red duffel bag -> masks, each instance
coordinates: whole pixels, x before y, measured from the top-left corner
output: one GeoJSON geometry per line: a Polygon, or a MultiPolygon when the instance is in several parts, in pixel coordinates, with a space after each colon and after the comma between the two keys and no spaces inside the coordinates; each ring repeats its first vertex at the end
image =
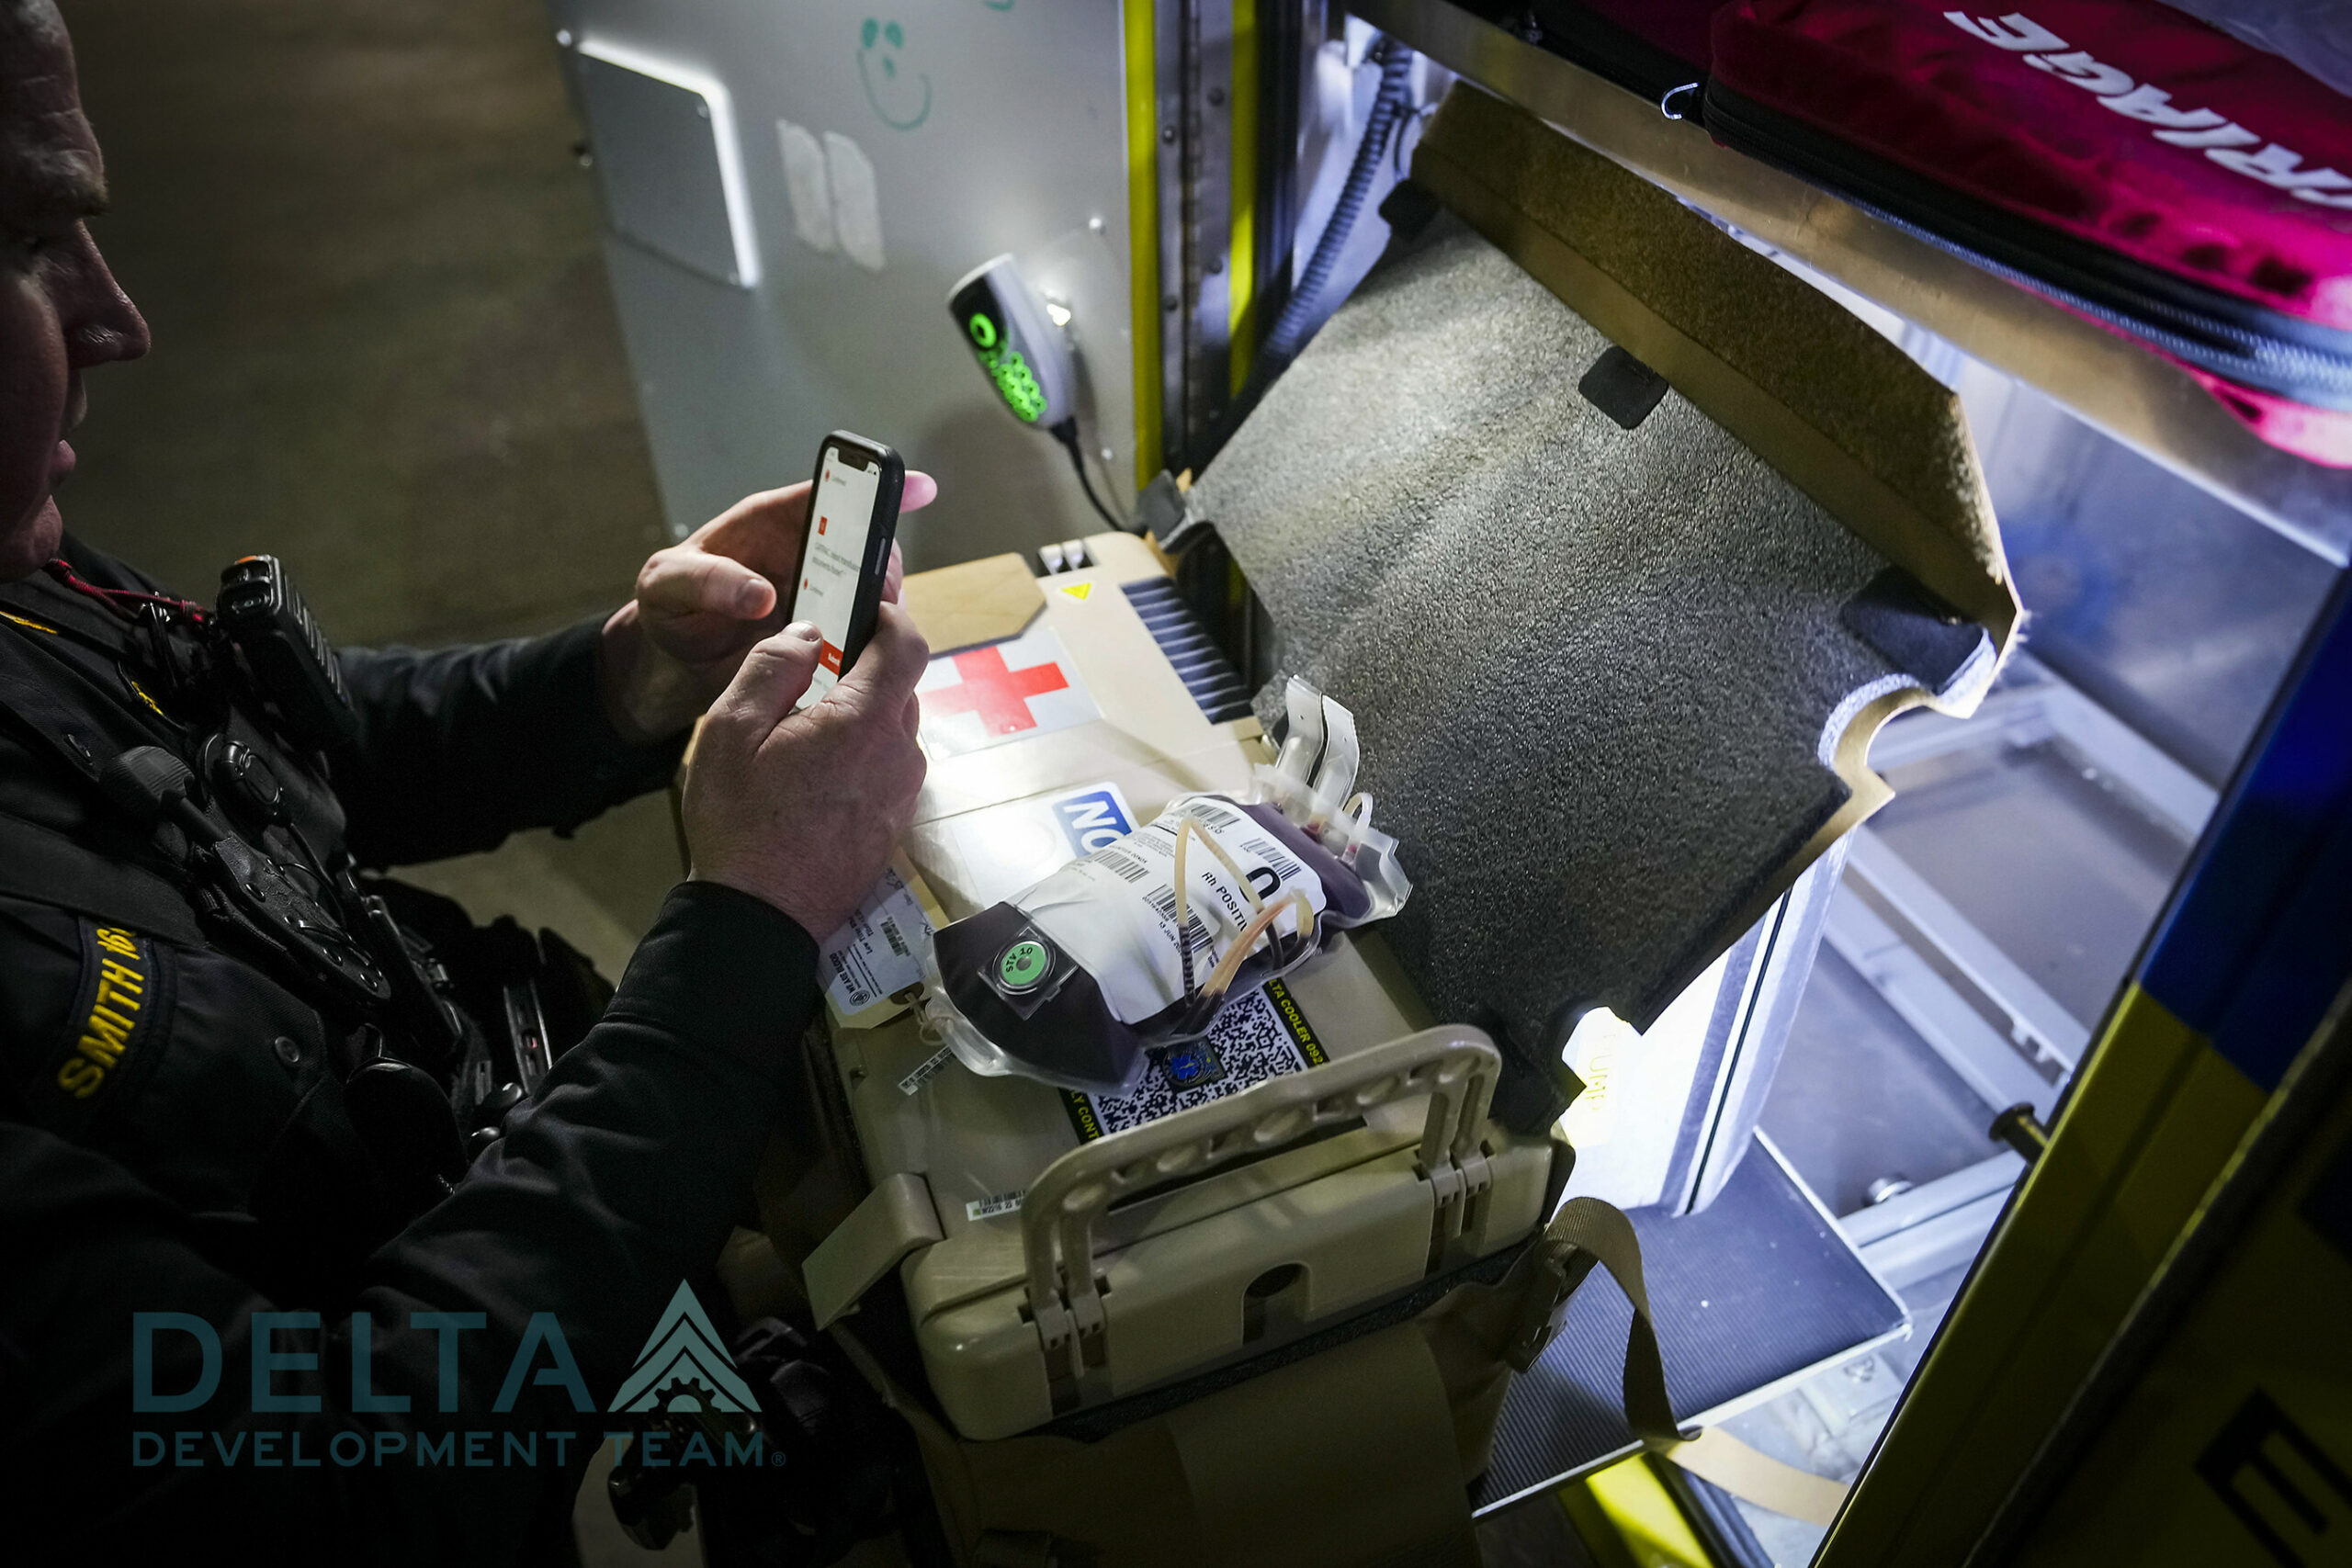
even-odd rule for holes
{"type": "Polygon", "coordinates": [[[1997,17],[1919,0],[1740,0],[1715,14],[1703,120],[1716,139],[1835,190],[1928,240],[2036,290],[2179,363],[2267,443],[2330,466],[2352,467],[2352,101],[2291,64],[2154,0],[2033,0],[1997,17]]]}
{"type": "Polygon", "coordinates": [[[1706,75],[1711,18],[1724,0],[1529,0],[1522,14],[1536,28],[1533,41],[1660,107],[1675,118],[1696,116],[1698,91],[1706,75]]]}

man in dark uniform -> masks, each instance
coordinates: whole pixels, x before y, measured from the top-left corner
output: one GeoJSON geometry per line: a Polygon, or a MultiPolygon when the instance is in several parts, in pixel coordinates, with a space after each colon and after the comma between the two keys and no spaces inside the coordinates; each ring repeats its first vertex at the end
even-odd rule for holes
{"type": "Polygon", "coordinates": [[[68,41],[49,0],[0,0],[0,1503],[12,1559],[107,1561],[134,1540],[256,1561],[514,1561],[564,1539],[573,1490],[639,1349],[684,1280],[703,1277],[740,1213],[816,999],[815,948],[873,886],[922,781],[913,693],[927,650],[902,611],[887,604],[869,652],[825,703],[792,713],[818,655],[812,628],[777,626],[775,579],[796,558],[803,494],[757,495],[646,565],[632,602],[608,619],[541,638],[435,652],[350,652],[304,660],[305,626],[263,560],[212,607],[190,605],[63,535],[52,493],[69,472],[84,371],[146,351],[146,325],[115,285],[84,225],[103,199],[97,147],[79,108],[68,41]],[[524,939],[519,968],[484,979],[394,920],[399,897],[367,870],[483,848],[525,826],[570,826],[671,777],[691,721],[710,709],[684,794],[691,862],[594,1026],[559,1056],[560,955],[524,939]],[[501,1444],[507,1432],[534,1436],[534,1463],[501,1444]]]}

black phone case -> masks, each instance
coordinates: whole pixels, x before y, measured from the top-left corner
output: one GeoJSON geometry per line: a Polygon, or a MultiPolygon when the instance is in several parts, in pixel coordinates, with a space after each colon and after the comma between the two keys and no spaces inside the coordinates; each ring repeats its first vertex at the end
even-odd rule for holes
{"type": "MultiPolygon", "coordinates": [[[[856,599],[838,674],[845,679],[861,655],[875,628],[902,497],[905,471],[902,458],[888,445],[842,430],[834,430],[821,442],[811,470],[811,497],[821,481],[825,450],[832,446],[852,446],[871,452],[879,458],[881,469],[856,599]]],[[[792,580],[797,584],[805,570],[809,539],[805,525],[802,549],[792,580]]]]}

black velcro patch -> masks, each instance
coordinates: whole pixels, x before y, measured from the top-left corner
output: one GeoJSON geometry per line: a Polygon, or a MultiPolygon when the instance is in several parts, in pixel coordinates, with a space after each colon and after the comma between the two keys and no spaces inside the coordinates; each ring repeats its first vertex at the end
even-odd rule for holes
{"type": "Polygon", "coordinates": [[[1984,628],[1939,598],[1901,568],[1889,565],[1839,609],[1840,623],[1898,670],[1919,680],[1932,692],[1942,693],[1987,637],[1984,628]]]}
{"type": "Polygon", "coordinates": [[[1578,382],[1578,390],[1588,400],[1623,429],[1631,431],[1643,423],[1662,399],[1668,386],[1664,378],[1618,345],[1610,347],[1578,382]]]}

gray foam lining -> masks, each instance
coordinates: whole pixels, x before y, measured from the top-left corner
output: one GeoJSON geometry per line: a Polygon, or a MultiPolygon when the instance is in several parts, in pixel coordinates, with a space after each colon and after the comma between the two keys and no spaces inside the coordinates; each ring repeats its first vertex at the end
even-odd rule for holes
{"type": "Polygon", "coordinates": [[[1284,676],[1304,673],[1357,714],[1374,825],[1398,836],[1416,889],[1388,937],[1437,1016],[1458,1020],[1490,1006],[1523,1038],[1539,1039],[1563,1007],[1605,1004],[1642,1028],[1739,931],[1723,929],[1849,795],[1821,750],[1826,726],[1846,698],[1893,675],[1893,665],[1839,624],[1839,611],[1887,562],[1673,390],[1634,430],[1622,429],[1577,390],[1610,342],[1481,237],[1442,217],[1413,249],[1385,261],[1278,382],[1191,492],[1194,510],[1216,524],[1275,626],[1275,679],[1258,696],[1262,718],[1278,716],[1284,676]]]}

